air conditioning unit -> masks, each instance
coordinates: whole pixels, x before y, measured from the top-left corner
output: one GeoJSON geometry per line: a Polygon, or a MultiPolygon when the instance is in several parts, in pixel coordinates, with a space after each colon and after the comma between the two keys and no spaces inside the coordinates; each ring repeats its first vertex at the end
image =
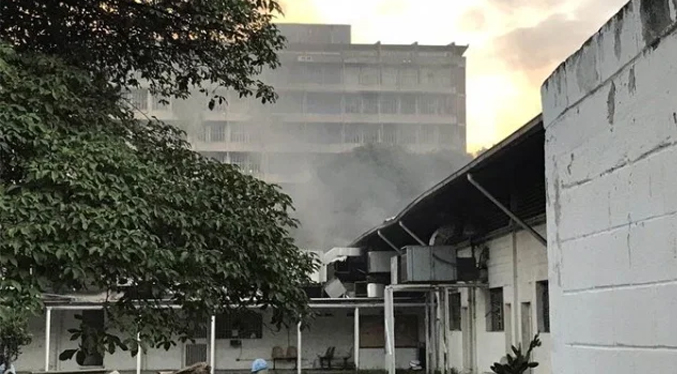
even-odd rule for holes
{"type": "Polygon", "coordinates": [[[186,342],[184,352],[184,368],[198,363],[207,362],[207,344],[203,343],[198,343],[192,344],[186,342]]]}
{"type": "Polygon", "coordinates": [[[395,284],[406,283],[434,283],[457,282],[458,276],[456,250],[450,246],[408,246],[403,248],[405,252],[391,260],[391,283],[395,284]]]}
{"type": "Polygon", "coordinates": [[[381,273],[387,273],[391,270],[390,267],[390,263],[391,259],[396,253],[389,251],[372,251],[368,253],[368,274],[381,273]]]}

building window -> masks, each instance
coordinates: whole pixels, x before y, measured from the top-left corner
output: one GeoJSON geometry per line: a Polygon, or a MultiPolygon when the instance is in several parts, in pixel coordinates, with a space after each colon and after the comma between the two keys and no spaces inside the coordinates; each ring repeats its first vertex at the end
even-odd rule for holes
{"type": "Polygon", "coordinates": [[[435,71],[432,69],[421,69],[420,75],[422,83],[422,84],[430,86],[437,86],[439,83],[436,76],[435,71]]]}
{"type": "Polygon", "coordinates": [[[341,102],[342,98],[340,94],[326,93],[309,93],[307,96],[307,112],[315,114],[328,114],[332,115],[337,114],[341,114],[341,102]]]}
{"type": "Polygon", "coordinates": [[[397,114],[397,97],[393,95],[384,94],[379,97],[379,107],[380,113],[385,114],[397,114]]]}
{"type": "Polygon", "coordinates": [[[438,125],[439,139],[440,144],[449,145],[454,145],[458,144],[459,132],[459,126],[454,124],[445,124],[441,125],[438,125]]]}
{"type": "Polygon", "coordinates": [[[399,124],[398,127],[396,136],[398,144],[407,145],[411,145],[416,143],[417,139],[417,130],[416,125],[410,124],[399,124]]]}
{"type": "Polygon", "coordinates": [[[251,141],[251,137],[247,130],[247,124],[239,123],[234,123],[230,125],[230,141],[236,143],[248,143],[251,141]]]}
{"type": "Polygon", "coordinates": [[[306,140],[313,144],[337,144],[341,143],[342,138],[341,131],[341,124],[327,123],[319,123],[317,124],[309,124],[306,128],[306,140]]]}
{"type": "Polygon", "coordinates": [[[436,144],[438,139],[438,135],[437,131],[438,129],[436,125],[421,125],[419,131],[418,139],[418,143],[423,144],[436,144]]]}
{"type": "Polygon", "coordinates": [[[354,124],[345,124],[345,143],[352,144],[358,144],[362,142],[361,130],[360,125],[354,124]]]}
{"type": "Polygon", "coordinates": [[[396,132],[396,125],[394,124],[384,124],[382,125],[381,134],[381,141],[382,143],[391,144],[395,144],[397,143],[396,132]]]}
{"type": "Polygon", "coordinates": [[[385,86],[395,86],[397,83],[397,70],[396,68],[388,67],[384,67],[381,71],[381,84],[385,86]]]}
{"type": "Polygon", "coordinates": [[[161,97],[155,96],[152,99],[152,110],[162,111],[166,111],[170,110],[170,99],[165,97],[161,97]]]}
{"type": "Polygon", "coordinates": [[[210,142],[224,142],[226,138],[226,128],[225,124],[220,124],[216,123],[218,124],[213,124],[209,126],[210,132],[210,142]]]}
{"type": "Polygon", "coordinates": [[[97,338],[98,333],[102,332],[104,328],[104,314],[103,310],[83,310],[81,317],[82,317],[83,331],[81,341],[82,346],[86,348],[89,353],[84,359],[82,363],[78,363],[82,366],[103,366],[103,354],[96,352],[97,338]]]}
{"type": "Polygon", "coordinates": [[[411,115],[416,114],[416,97],[413,95],[403,95],[400,99],[400,113],[402,114],[406,114],[411,115]]]}
{"type": "Polygon", "coordinates": [[[378,143],[379,141],[380,125],[374,124],[365,124],[362,129],[363,131],[363,139],[364,143],[370,143],[368,144],[378,143]]]}
{"type": "Polygon", "coordinates": [[[361,113],[361,106],[362,102],[360,97],[356,95],[346,95],[345,98],[345,113],[349,113],[354,114],[361,113]]]}
{"type": "Polygon", "coordinates": [[[456,331],[461,331],[461,293],[459,292],[449,293],[449,330],[456,331]]]}
{"type": "Polygon", "coordinates": [[[260,173],[261,160],[259,155],[251,153],[237,152],[231,152],[229,155],[230,161],[229,163],[238,167],[242,173],[249,174],[255,174],[260,173]]]}
{"type": "Polygon", "coordinates": [[[197,129],[196,134],[197,140],[201,142],[205,142],[206,140],[207,129],[205,126],[201,126],[197,129]]]}
{"type": "Polygon", "coordinates": [[[323,66],[323,84],[341,84],[343,81],[343,72],[341,66],[323,66]]]}
{"type": "Polygon", "coordinates": [[[503,290],[502,286],[497,288],[493,288],[488,291],[487,315],[487,331],[496,332],[504,331],[504,315],[503,294],[503,290]]]}
{"type": "Polygon", "coordinates": [[[363,94],[363,113],[366,114],[377,114],[378,112],[378,99],[376,94],[363,94]]]}
{"type": "Polygon", "coordinates": [[[232,311],[216,316],[216,339],[262,339],[263,322],[261,313],[255,311],[245,310],[232,311]]]}
{"type": "Polygon", "coordinates": [[[399,86],[414,86],[418,85],[418,70],[414,68],[406,68],[398,70],[398,82],[397,82],[399,86]]]}
{"type": "Polygon", "coordinates": [[[436,74],[437,74],[438,85],[445,87],[451,87],[452,85],[452,72],[448,69],[442,69],[438,70],[436,74]]]}
{"type": "Polygon", "coordinates": [[[133,109],[140,110],[148,110],[148,101],[149,93],[148,89],[142,88],[140,89],[135,89],[131,90],[127,96],[130,103],[133,107],[133,109]]]}
{"type": "Polygon", "coordinates": [[[380,79],[379,74],[379,70],[375,68],[371,67],[361,67],[359,74],[359,84],[364,85],[378,85],[380,79]]]}
{"type": "Polygon", "coordinates": [[[418,106],[420,114],[433,115],[438,114],[440,107],[438,98],[432,95],[427,95],[419,97],[419,106],[418,106]]]}
{"type": "Polygon", "coordinates": [[[536,282],[537,299],[538,317],[538,331],[548,333],[550,332],[549,305],[549,285],[547,280],[543,281],[536,282]]]}

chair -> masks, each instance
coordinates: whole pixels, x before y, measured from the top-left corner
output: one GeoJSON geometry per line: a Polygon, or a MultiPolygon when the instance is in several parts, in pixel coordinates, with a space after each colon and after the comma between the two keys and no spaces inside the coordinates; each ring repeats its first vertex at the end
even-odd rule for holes
{"type": "Polygon", "coordinates": [[[277,369],[276,368],[276,362],[279,360],[284,360],[285,358],[284,350],[279,346],[274,346],[272,349],[271,356],[273,363],[273,370],[277,369]]]}
{"type": "Polygon", "coordinates": [[[334,357],[335,347],[329,347],[324,354],[325,355],[318,355],[318,358],[320,362],[320,368],[323,369],[325,368],[325,363],[327,364],[327,368],[331,370],[332,362],[332,361],[334,357]]]}
{"type": "Polygon", "coordinates": [[[286,356],[286,360],[289,361],[293,361],[294,363],[294,369],[297,369],[298,363],[298,355],[297,348],[293,346],[289,346],[287,349],[286,356]]]}
{"type": "Polygon", "coordinates": [[[342,352],[342,353],[338,358],[342,359],[343,361],[343,367],[341,367],[345,370],[349,369],[349,361],[352,357],[353,351],[353,347],[350,347],[346,352],[342,352]]]}

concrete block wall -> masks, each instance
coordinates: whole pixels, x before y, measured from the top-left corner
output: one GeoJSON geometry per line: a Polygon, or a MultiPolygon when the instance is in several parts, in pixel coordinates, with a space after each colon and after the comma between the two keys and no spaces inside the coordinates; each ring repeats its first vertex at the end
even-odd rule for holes
{"type": "MultiPolygon", "coordinates": [[[[491,240],[485,243],[490,253],[488,265],[489,288],[503,287],[504,306],[510,303],[510,308],[504,308],[504,331],[498,332],[487,331],[486,317],[487,313],[488,290],[476,290],[475,308],[474,317],[470,319],[475,331],[475,337],[468,338],[469,331],[466,324],[462,323],[463,331],[450,331],[450,344],[447,352],[450,358],[450,366],[458,369],[471,370],[465,358],[471,348],[467,344],[474,344],[475,358],[470,365],[474,366],[476,373],[490,373],[490,366],[501,359],[507,352],[511,345],[522,343],[522,320],[521,303],[528,303],[532,306],[527,320],[531,322],[530,329],[534,335],[538,330],[536,282],[548,280],[547,250],[528,233],[520,230],[491,240]]],[[[550,374],[550,334],[545,332],[540,334],[544,345],[536,350],[534,357],[540,364],[531,374],[550,374]]],[[[464,288],[461,292],[462,308],[469,308],[469,290],[464,288]]],[[[471,254],[471,248],[466,248],[459,251],[460,255],[467,256],[471,254]]],[[[545,236],[546,226],[541,225],[534,228],[545,236]]]]}
{"type": "Polygon", "coordinates": [[[677,158],[677,0],[635,0],[630,2],[555,71],[542,87],[543,115],[546,132],[546,171],[548,202],[547,208],[552,338],[552,372],[556,374],[592,372],[626,373],[651,372],[672,372],[677,364],[677,316],[674,311],[677,304],[677,175],[674,170],[677,158]]]}

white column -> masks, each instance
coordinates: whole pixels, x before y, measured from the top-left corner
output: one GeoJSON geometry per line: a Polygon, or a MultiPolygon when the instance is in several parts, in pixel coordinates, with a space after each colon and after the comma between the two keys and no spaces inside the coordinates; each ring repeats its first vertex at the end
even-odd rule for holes
{"type": "Polygon", "coordinates": [[[49,372],[50,354],[51,320],[51,314],[52,310],[49,306],[46,309],[46,315],[45,338],[45,372],[49,372]]]}
{"type": "Polygon", "coordinates": [[[431,353],[432,349],[431,344],[431,335],[430,302],[430,294],[429,292],[426,293],[425,310],[425,316],[424,320],[425,326],[425,352],[426,350],[425,366],[426,374],[431,374],[432,372],[431,368],[432,364],[432,357],[431,353]]]}
{"type": "Polygon", "coordinates": [[[354,356],[355,370],[357,371],[359,370],[360,352],[360,330],[359,326],[360,322],[360,310],[357,306],[354,311],[354,356]]]}
{"type": "Polygon", "coordinates": [[[302,370],[302,329],[301,331],[302,324],[300,320],[297,325],[297,374],[301,374],[302,370]]]}
{"type": "Polygon", "coordinates": [[[388,286],[385,290],[384,299],[384,326],[386,350],[385,355],[385,367],[389,374],[395,374],[396,361],[394,337],[394,330],[395,326],[394,321],[394,304],[393,306],[394,298],[394,292],[392,287],[388,286]]]}
{"type": "Polygon", "coordinates": [[[138,350],[136,360],[136,374],[141,374],[141,370],[142,358],[143,351],[141,345],[140,333],[137,333],[137,340],[138,350]]]}
{"type": "Polygon", "coordinates": [[[210,368],[211,374],[215,374],[215,350],[216,336],[215,338],[216,330],[216,320],[215,316],[211,316],[211,321],[210,344],[210,368]]]}

